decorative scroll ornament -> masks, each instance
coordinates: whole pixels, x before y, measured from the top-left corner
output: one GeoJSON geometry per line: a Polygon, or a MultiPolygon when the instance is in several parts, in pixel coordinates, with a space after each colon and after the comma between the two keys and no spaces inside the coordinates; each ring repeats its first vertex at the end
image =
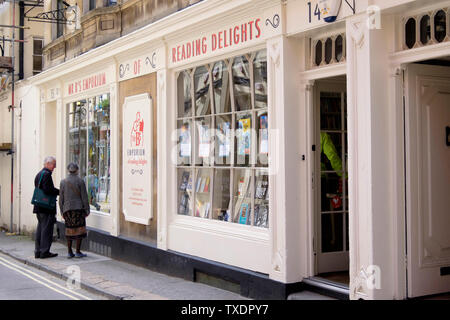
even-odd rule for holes
{"type": "Polygon", "coordinates": [[[146,57],[145,61],[147,66],[149,63],[152,67],[153,68],[155,69],[156,67],[155,59],[156,55],[155,51],[152,55],[151,61],[149,57],[146,57]]]}
{"type": "Polygon", "coordinates": [[[122,63],[119,68],[119,74],[120,78],[123,78],[126,72],[130,70],[129,64],[128,63],[125,67],[122,63]]]}
{"type": "Polygon", "coordinates": [[[267,18],[265,23],[267,27],[270,24],[272,27],[276,29],[280,24],[280,16],[277,14],[276,13],[272,19],[271,21],[269,18],[267,18]]]}
{"type": "Polygon", "coordinates": [[[342,0],[319,0],[318,5],[321,13],[325,22],[330,23],[331,23],[335,22],[339,14],[340,8],[341,8],[342,0]]]}

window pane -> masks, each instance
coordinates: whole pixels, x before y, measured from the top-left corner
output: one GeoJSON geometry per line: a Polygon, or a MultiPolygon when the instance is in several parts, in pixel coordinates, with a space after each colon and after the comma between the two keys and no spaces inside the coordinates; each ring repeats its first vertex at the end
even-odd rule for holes
{"type": "Polygon", "coordinates": [[[251,99],[250,72],[249,63],[245,56],[234,58],[233,69],[234,98],[236,111],[248,110],[252,108],[251,103],[251,99]]]}
{"type": "Polygon", "coordinates": [[[88,118],[89,122],[88,129],[88,175],[86,183],[88,190],[89,201],[93,210],[110,213],[110,113],[109,94],[104,94],[99,96],[89,99],[89,111],[88,118]]]}
{"type": "Polygon", "coordinates": [[[196,129],[196,159],[195,164],[199,166],[207,166],[211,165],[213,160],[211,156],[211,117],[207,117],[203,118],[195,119],[196,129]]]}
{"type": "Polygon", "coordinates": [[[321,212],[342,211],[343,209],[342,194],[338,192],[340,191],[339,184],[340,177],[335,173],[323,173],[322,171],[321,178],[321,212]]]}
{"type": "Polygon", "coordinates": [[[226,113],[231,112],[230,87],[230,79],[228,70],[226,65],[224,61],[220,61],[214,65],[213,72],[214,90],[215,114],[226,113]]]}
{"type": "Polygon", "coordinates": [[[319,40],[316,45],[315,48],[315,62],[316,66],[319,66],[321,64],[322,60],[322,42],[319,40]]]}
{"type": "Polygon", "coordinates": [[[438,42],[442,42],[445,39],[446,35],[446,15],[444,11],[440,10],[435,16],[434,20],[435,26],[435,37],[438,42]]]}
{"type": "Polygon", "coordinates": [[[253,225],[257,227],[268,228],[269,224],[269,191],[268,193],[269,186],[268,171],[257,170],[255,173],[255,200],[254,221],[253,225]]]}
{"type": "Polygon", "coordinates": [[[257,114],[257,135],[258,133],[257,142],[257,147],[258,151],[257,158],[257,162],[258,166],[268,167],[268,146],[269,142],[268,119],[268,115],[267,111],[258,111],[257,114]]]}
{"type": "Polygon", "coordinates": [[[193,191],[192,184],[193,186],[192,180],[193,182],[192,170],[184,169],[178,169],[178,180],[177,178],[178,184],[178,214],[192,216],[193,208],[193,191]]]}
{"type": "Polygon", "coordinates": [[[341,213],[336,213],[334,214],[323,214],[321,219],[322,225],[322,252],[336,252],[344,250],[344,244],[343,223],[344,215],[341,213]]]}
{"type": "Polygon", "coordinates": [[[254,75],[255,97],[255,108],[267,108],[267,63],[266,50],[262,50],[257,53],[254,62],[254,75]]]}
{"type": "Polygon", "coordinates": [[[342,60],[343,56],[343,37],[340,35],[336,38],[335,43],[335,58],[337,62],[340,62],[342,60]]]}
{"type": "Polygon", "coordinates": [[[216,120],[215,145],[214,151],[215,157],[215,164],[219,166],[224,165],[231,165],[231,149],[232,127],[232,119],[231,115],[222,115],[220,116],[216,116],[216,120]]]}
{"type": "Polygon", "coordinates": [[[216,169],[214,177],[214,188],[213,211],[213,219],[218,220],[227,221],[231,220],[231,201],[230,193],[231,171],[228,169],[216,169]]]}
{"type": "Polygon", "coordinates": [[[187,119],[183,120],[179,120],[177,123],[177,132],[178,136],[177,151],[177,158],[178,165],[187,165],[185,166],[191,165],[192,147],[192,141],[191,120],[187,119]]]}
{"type": "Polygon", "coordinates": [[[251,136],[252,128],[252,118],[251,113],[241,113],[236,115],[236,138],[235,142],[236,146],[235,151],[235,164],[238,166],[249,166],[250,164],[251,155],[252,135],[251,136]]]}
{"type": "Polygon", "coordinates": [[[69,118],[68,125],[68,162],[76,162],[79,166],[79,175],[83,180],[86,176],[86,139],[87,135],[86,120],[87,112],[86,107],[86,100],[82,100],[80,101],[68,104],[68,114],[69,118]]]}
{"type": "Polygon", "coordinates": [[[333,171],[338,172],[339,175],[342,175],[342,169],[343,171],[342,162],[342,133],[331,133],[321,132],[321,140],[320,145],[321,157],[322,171],[333,171]]]}
{"type": "Polygon", "coordinates": [[[42,42],[44,42],[40,39],[33,39],[33,54],[36,55],[42,55],[42,42]]]}
{"type": "Polygon", "coordinates": [[[33,56],[33,70],[37,71],[41,71],[42,69],[42,56],[33,56]]]}
{"type": "Polygon", "coordinates": [[[328,38],[325,43],[325,60],[326,64],[329,64],[331,62],[332,56],[332,46],[333,42],[331,38],[328,38]]]}
{"type": "Polygon", "coordinates": [[[178,118],[187,117],[191,116],[192,107],[191,92],[191,82],[189,72],[185,71],[179,74],[177,82],[178,96],[178,118]]]}
{"type": "Polygon", "coordinates": [[[341,130],[342,126],[342,122],[341,113],[342,113],[341,106],[341,93],[337,92],[321,92],[320,98],[321,116],[320,123],[321,121],[321,130],[341,130]]]}
{"type": "Polygon", "coordinates": [[[413,48],[416,42],[416,21],[414,18],[410,18],[406,24],[405,29],[405,33],[406,37],[405,41],[407,46],[409,49],[413,48]]]}
{"type": "Polygon", "coordinates": [[[199,116],[209,114],[211,113],[211,102],[209,89],[210,85],[209,73],[205,66],[196,68],[194,75],[195,93],[195,97],[196,115],[199,116]]]}
{"type": "Polygon", "coordinates": [[[420,35],[421,43],[425,45],[426,44],[430,41],[431,37],[431,31],[430,18],[427,14],[426,16],[422,17],[421,21],[420,30],[420,35]]]}
{"type": "Polygon", "coordinates": [[[251,220],[250,216],[251,214],[251,191],[252,171],[249,169],[235,169],[234,172],[233,202],[234,206],[233,217],[233,222],[236,223],[251,225],[251,220]]]}
{"type": "Polygon", "coordinates": [[[196,169],[195,200],[195,212],[194,216],[204,218],[209,218],[211,213],[211,204],[210,199],[211,185],[210,187],[212,169],[196,169]]]}

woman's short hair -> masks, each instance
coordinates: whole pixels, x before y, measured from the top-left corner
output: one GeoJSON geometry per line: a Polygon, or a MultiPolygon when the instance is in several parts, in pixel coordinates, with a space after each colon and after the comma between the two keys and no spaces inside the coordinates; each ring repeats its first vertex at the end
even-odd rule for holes
{"type": "Polygon", "coordinates": [[[77,164],[77,163],[72,162],[68,164],[67,169],[70,173],[76,173],[79,169],[78,165],[77,164]]]}

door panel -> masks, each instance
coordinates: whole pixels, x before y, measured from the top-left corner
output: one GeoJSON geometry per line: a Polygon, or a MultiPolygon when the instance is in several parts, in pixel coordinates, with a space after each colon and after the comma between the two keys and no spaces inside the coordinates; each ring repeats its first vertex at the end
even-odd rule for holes
{"type": "Polygon", "coordinates": [[[450,148],[446,142],[446,129],[450,124],[450,68],[420,65],[410,65],[407,70],[407,80],[408,94],[406,108],[406,119],[407,219],[408,285],[408,297],[417,297],[450,291],[450,275],[441,275],[441,268],[450,267],[450,148]]]}
{"type": "Polygon", "coordinates": [[[345,271],[349,270],[348,235],[348,183],[342,183],[340,188],[339,181],[348,176],[347,165],[347,158],[348,150],[347,146],[346,105],[346,81],[320,81],[315,88],[315,106],[316,128],[315,137],[316,153],[315,168],[316,194],[316,211],[315,216],[317,245],[316,246],[316,274],[345,271]],[[332,202],[340,198],[340,203],[332,202]]]}

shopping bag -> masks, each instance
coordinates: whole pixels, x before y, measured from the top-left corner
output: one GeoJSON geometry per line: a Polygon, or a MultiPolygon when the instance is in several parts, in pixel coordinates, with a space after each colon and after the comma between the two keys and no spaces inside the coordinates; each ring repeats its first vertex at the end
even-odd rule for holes
{"type": "Polygon", "coordinates": [[[40,185],[43,175],[43,171],[42,174],[40,178],[39,183],[37,187],[35,187],[33,195],[31,202],[32,205],[37,205],[38,207],[42,207],[48,209],[56,209],[56,195],[46,195],[42,189],[40,189],[40,185]]]}

